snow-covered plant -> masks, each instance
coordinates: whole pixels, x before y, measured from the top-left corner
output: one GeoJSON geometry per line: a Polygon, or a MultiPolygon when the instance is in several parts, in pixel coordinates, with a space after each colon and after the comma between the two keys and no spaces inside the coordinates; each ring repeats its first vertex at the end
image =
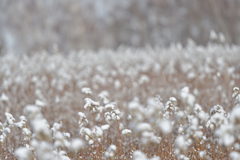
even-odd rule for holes
{"type": "Polygon", "coordinates": [[[112,145],[114,144],[110,145],[104,155],[105,155],[106,158],[109,158],[113,160],[115,155],[115,152],[117,149],[116,145],[112,145]]]}
{"type": "Polygon", "coordinates": [[[19,159],[20,160],[29,160],[33,158],[32,152],[27,148],[21,147],[22,148],[17,148],[14,153],[15,157],[19,159]]]}
{"type": "Polygon", "coordinates": [[[89,98],[85,98],[84,100],[85,102],[84,109],[94,112],[98,111],[97,107],[98,108],[99,107],[99,103],[94,101],[93,100],[89,98]]]}
{"type": "Polygon", "coordinates": [[[234,102],[235,105],[240,104],[240,91],[238,87],[234,87],[233,90],[232,98],[235,98],[235,104],[234,102]]]}
{"type": "Polygon", "coordinates": [[[85,126],[88,122],[88,121],[84,113],[82,112],[78,112],[78,115],[80,119],[78,123],[78,124],[80,128],[85,126]]]}
{"type": "Polygon", "coordinates": [[[81,91],[82,93],[89,96],[90,95],[92,95],[92,92],[90,88],[84,87],[86,88],[82,88],[81,91]]]}

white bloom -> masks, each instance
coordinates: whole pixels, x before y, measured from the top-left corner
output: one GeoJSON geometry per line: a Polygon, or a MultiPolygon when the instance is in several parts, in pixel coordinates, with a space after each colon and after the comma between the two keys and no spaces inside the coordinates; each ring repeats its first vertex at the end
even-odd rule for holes
{"type": "Polygon", "coordinates": [[[42,101],[37,99],[35,102],[35,105],[41,107],[45,107],[46,105],[46,103],[42,101]]]}
{"type": "Polygon", "coordinates": [[[185,154],[188,148],[187,142],[186,141],[184,137],[185,136],[178,136],[175,141],[175,151],[177,155],[181,154],[185,154]]]}
{"type": "Polygon", "coordinates": [[[133,152],[133,160],[148,160],[147,156],[142,152],[138,150],[137,150],[133,152]]]}
{"type": "Polygon", "coordinates": [[[85,103],[84,108],[87,110],[93,110],[93,111],[98,109],[95,108],[99,106],[99,103],[94,101],[89,98],[86,98],[84,99],[85,103]]]}
{"type": "Polygon", "coordinates": [[[7,119],[7,124],[9,125],[13,125],[15,121],[15,119],[11,114],[6,112],[5,115],[7,119]]]}
{"type": "Polygon", "coordinates": [[[172,127],[171,123],[167,120],[163,120],[165,121],[161,121],[159,125],[160,128],[164,135],[165,134],[166,135],[172,132],[172,127]]]}
{"type": "Polygon", "coordinates": [[[107,125],[102,125],[101,128],[103,131],[106,130],[108,130],[110,127],[110,125],[106,124],[107,125]]]}
{"type": "Polygon", "coordinates": [[[224,111],[222,106],[218,105],[216,105],[210,110],[210,114],[211,116],[215,114],[216,113],[218,113],[222,115],[225,115],[226,112],[224,111]]]}
{"type": "Polygon", "coordinates": [[[114,157],[115,156],[115,152],[117,149],[117,147],[116,146],[112,144],[113,145],[110,145],[105,153],[105,157],[114,157]]]}
{"type": "Polygon", "coordinates": [[[77,138],[76,139],[72,139],[71,143],[70,141],[70,145],[69,149],[73,152],[73,151],[76,152],[80,151],[80,149],[84,148],[85,144],[81,139],[77,138]]]}
{"type": "Polygon", "coordinates": [[[86,88],[82,88],[81,91],[83,94],[88,95],[92,95],[92,92],[90,88],[84,87],[86,88]]]}
{"type": "Polygon", "coordinates": [[[136,132],[141,133],[144,131],[151,131],[152,129],[151,125],[148,123],[139,123],[135,128],[136,132]]]}
{"type": "Polygon", "coordinates": [[[122,129],[122,134],[125,135],[129,135],[133,132],[132,131],[128,129],[124,129],[123,131],[122,129]]]}
{"type": "Polygon", "coordinates": [[[0,98],[0,101],[4,102],[8,102],[9,100],[9,99],[3,92],[0,98]]]}
{"type": "Polygon", "coordinates": [[[14,153],[14,156],[20,160],[27,160],[32,159],[32,154],[30,150],[26,148],[22,147],[18,148],[17,148],[14,153]]]}

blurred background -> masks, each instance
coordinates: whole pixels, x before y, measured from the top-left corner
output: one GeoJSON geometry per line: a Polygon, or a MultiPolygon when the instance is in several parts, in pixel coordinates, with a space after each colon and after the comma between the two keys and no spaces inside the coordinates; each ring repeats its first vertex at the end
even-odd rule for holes
{"type": "Polygon", "coordinates": [[[156,46],[168,46],[169,44],[179,42],[185,45],[188,38],[193,39],[197,44],[206,45],[208,41],[210,30],[223,33],[227,42],[234,44],[240,44],[240,0],[37,0],[0,0],[0,53],[11,52],[20,54],[25,53],[33,53],[39,50],[46,50],[50,52],[57,50],[67,53],[72,50],[89,49],[96,50],[103,47],[115,49],[121,45],[140,47],[147,45],[156,46]]]}

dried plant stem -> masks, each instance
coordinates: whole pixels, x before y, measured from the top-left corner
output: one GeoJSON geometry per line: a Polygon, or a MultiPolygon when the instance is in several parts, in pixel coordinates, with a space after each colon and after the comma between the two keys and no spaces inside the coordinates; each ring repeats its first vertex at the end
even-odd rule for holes
{"type": "Polygon", "coordinates": [[[118,125],[118,130],[120,143],[120,153],[122,157],[123,152],[122,145],[122,141],[120,128],[119,121],[117,121],[118,125]]]}
{"type": "Polygon", "coordinates": [[[212,160],[214,160],[214,151],[213,153],[214,149],[214,145],[212,141],[211,143],[212,151],[212,160]]]}
{"type": "Polygon", "coordinates": [[[8,155],[8,148],[7,150],[8,147],[7,142],[7,138],[5,142],[6,148],[6,159],[9,160],[8,155]]]}
{"type": "MultiPolygon", "coordinates": [[[[96,136],[95,146],[96,148],[96,153],[97,155],[96,154],[98,160],[99,157],[98,154],[99,156],[98,151],[99,153],[98,148],[98,141],[96,136]]],[[[93,117],[94,128],[95,130],[95,135],[98,135],[96,133],[96,129],[95,118],[94,113],[92,113],[93,117]]]]}
{"type": "Polygon", "coordinates": [[[172,133],[170,133],[170,150],[171,160],[173,159],[172,152],[172,133]]]}
{"type": "Polygon", "coordinates": [[[0,145],[1,157],[2,160],[4,159],[3,156],[4,158],[4,154],[2,148],[2,144],[0,140],[0,145]]]}
{"type": "Polygon", "coordinates": [[[11,156],[11,160],[14,160],[13,153],[12,142],[12,138],[11,133],[9,138],[10,140],[10,144],[11,156]]]}

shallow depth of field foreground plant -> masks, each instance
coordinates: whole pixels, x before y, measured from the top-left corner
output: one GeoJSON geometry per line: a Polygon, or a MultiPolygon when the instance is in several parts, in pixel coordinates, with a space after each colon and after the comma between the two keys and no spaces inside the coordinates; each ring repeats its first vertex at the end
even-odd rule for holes
{"type": "Polygon", "coordinates": [[[210,44],[206,47],[196,46],[191,40],[185,48],[180,45],[173,45],[168,48],[153,48],[147,47],[143,49],[121,48],[115,51],[104,49],[97,52],[83,51],[70,53],[66,55],[60,53],[52,55],[44,52],[37,53],[33,56],[16,57],[10,54],[3,55],[0,60],[0,159],[5,160],[17,159],[22,160],[46,160],[91,159],[98,160],[102,159],[111,160],[115,159],[152,160],[169,159],[190,160],[214,160],[227,159],[240,160],[240,88],[240,47],[223,44],[210,44]]]}

